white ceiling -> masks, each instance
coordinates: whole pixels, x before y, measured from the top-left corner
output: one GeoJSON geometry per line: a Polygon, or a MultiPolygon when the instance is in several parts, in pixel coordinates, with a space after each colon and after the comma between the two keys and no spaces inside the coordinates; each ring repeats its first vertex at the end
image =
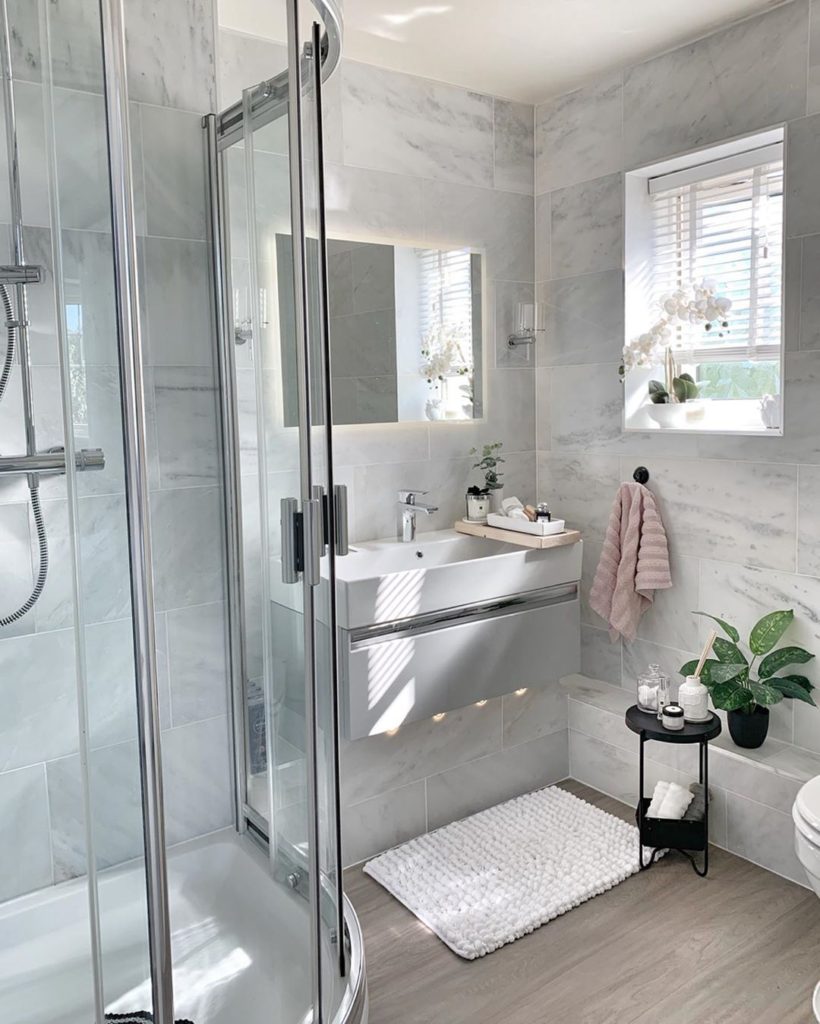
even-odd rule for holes
{"type": "MultiPolygon", "coordinates": [[[[508,98],[532,103],[568,91],[599,73],[615,69],[702,36],[717,27],[777,5],[781,0],[422,0],[345,0],[345,34],[343,52],[346,57],[508,98]]],[[[284,27],[279,5],[267,0],[219,0],[220,25],[282,42],[284,27]]]]}

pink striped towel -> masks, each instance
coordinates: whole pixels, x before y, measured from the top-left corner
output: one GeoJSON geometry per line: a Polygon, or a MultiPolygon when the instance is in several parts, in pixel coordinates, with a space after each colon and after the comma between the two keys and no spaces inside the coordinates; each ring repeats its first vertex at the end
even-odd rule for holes
{"type": "Polygon", "coordinates": [[[619,634],[630,641],[635,639],[640,619],[654,598],[654,591],[672,587],[666,534],[654,496],[650,490],[638,483],[625,483],[620,486],[611,510],[602,552],[597,568],[590,594],[590,606],[610,625],[610,635],[614,643],[619,634]]]}

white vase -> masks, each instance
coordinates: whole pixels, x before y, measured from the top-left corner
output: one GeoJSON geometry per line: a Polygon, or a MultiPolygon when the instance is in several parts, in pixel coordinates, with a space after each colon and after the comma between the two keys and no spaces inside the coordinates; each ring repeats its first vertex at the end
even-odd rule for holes
{"type": "Polygon", "coordinates": [[[683,423],[685,414],[685,403],[651,403],[646,406],[648,415],[661,427],[671,428],[680,426],[683,423]]]}
{"type": "Polygon", "coordinates": [[[491,512],[498,514],[503,514],[502,504],[504,495],[503,488],[499,488],[491,490],[491,512]]]}

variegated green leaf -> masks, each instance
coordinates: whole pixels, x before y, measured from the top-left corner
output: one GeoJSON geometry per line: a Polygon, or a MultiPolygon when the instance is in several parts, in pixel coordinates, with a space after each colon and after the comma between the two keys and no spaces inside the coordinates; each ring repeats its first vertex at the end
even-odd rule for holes
{"type": "Polygon", "coordinates": [[[723,629],[726,634],[734,643],[738,643],[740,639],[740,635],[737,629],[722,619],[705,612],[696,611],[693,614],[709,618],[715,622],[723,629]]]}
{"type": "Polygon", "coordinates": [[[717,685],[728,682],[731,680],[744,681],[748,671],[746,663],[740,664],[716,663],[710,668],[710,685],[717,685]]]}
{"type": "Polygon", "coordinates": [[[735,682],[731,681],[710,687],[710,696],[715,708],[728,711],[740,709],[749,705],[752,701],[750,692],[744,687],[739,685],[735,682]]]}
{"type": "Polygon", "coordinates": [[[786,697],[806,702],[813,706],[817,706],[809,691],[790,677],[774,677],[767,680],[767,685],[777,689],[786,697]]]}
{"type": "Polygon", "coordinates": [[[776,611],[763,616],[753,628],[750,635],[749,646],[754,654],[761,655],[768,653],[780,639],[795,617],[792,609],[776,611]]]}
{"type": "Polygon", "coordinates": [[[714,642],[713,646],[713,650],[720,662],[734,664],[748,664],[747,659],[737,645],[721,637],[717,637],[714,642]]]}
{"type": "MultiPolygon", "coordinates": [[[[709,687],[712,683],[712,668],[720,664],[716,659],[708,659],[704,664],[700,677],[703,684],[709,687]]],[[[697,660],[693,660],[684,664],[679,671],[681,675],[685,677],[695,674],[698,662],[697,660]]]]}
{"type": "Polygon", "coordinates": [[[750,682],[748,686],[756,703],[763,706],[770,706],[778,703],[783,700],[783,693],[778,689],[766,683],[758,682],[750,682]]]}
{"type": "Polygon", "coordinates": [[[758,669],[759,676],[764,679],[774,675],[787,666],[793,664],[803,664],[811,660],[814,656],[803,648],[795,646],[787,646],[771,652],[761,662],[758,669]]]}
{"type": "Polygon", "coordinates": [[[807,677],[797,674],[791,673],[786,676],[780,677],[788,679],[800,686],[807,691],[810,692],[815,689],[814,683],[813,685],[807,677]]]}

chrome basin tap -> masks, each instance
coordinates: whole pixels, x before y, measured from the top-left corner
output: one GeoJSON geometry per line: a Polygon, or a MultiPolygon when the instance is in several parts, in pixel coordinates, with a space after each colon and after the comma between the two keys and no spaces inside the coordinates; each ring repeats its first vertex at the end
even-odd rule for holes
{"type": "Polygon", "coordinates": [[[418,495],[426,495],[428,491],[418,490],[399,490],[398,495],[398,522],[397,537],[399,541],[406,543],[414,542],[416,534],[416,514],[420,512],[426,515],[430,515],[438,511],[438,507],[417,501],[418,495]]]}

